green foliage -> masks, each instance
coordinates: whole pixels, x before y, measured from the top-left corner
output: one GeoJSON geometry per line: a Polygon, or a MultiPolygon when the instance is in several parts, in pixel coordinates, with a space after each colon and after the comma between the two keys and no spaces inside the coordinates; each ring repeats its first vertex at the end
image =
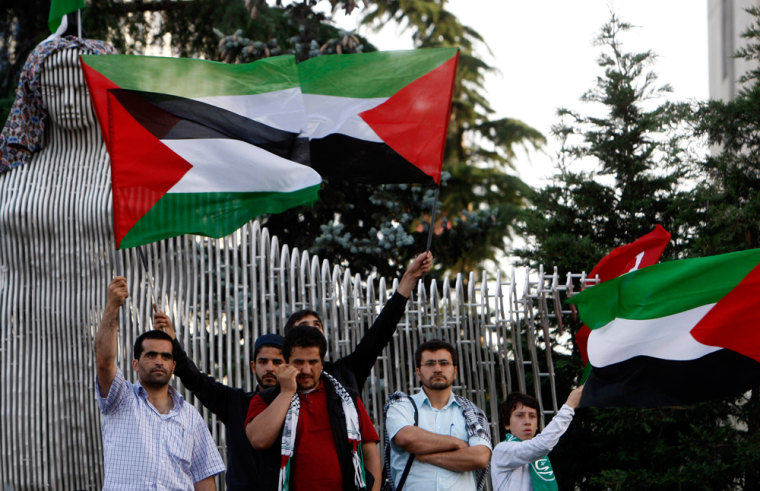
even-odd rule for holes
{"type": "MultiPolygon", "coordinates": [[[[700,107],[696,118],[690,106],[662,101],[669,91],[649,69],[655,57],[651,52],[631,53],[624,51],[619,38],[631,27],[613,16],[597,40],[603,51],[598,61],[602,72],[594,86],[582,96],[588,112],[560,110],[561,122],[553,130],[564,141],[554,182],[530,195],[531,206],[523,215],[520,230],[533,240],[520,254],[526,263],[557,266],[561,271],[586,272],[614,247],[630,242],[650,231],[659,222],[674,236],[665,258],[716,253],[747,247],[755,240],[758,215],[753,201],[758,194],[756,170],[760,167],[752,160],[757,134],[758,99],[749,88],[733,103],[711,102],[700,107]],[[694,147],[699,141],[688,136],[696,126],[713,143],[723,145],[725,150],[697,167],[694,147]]],[[[749,489],[756,480],[747,471],[758,467],[757,452],[747,448],[757,439],[750,425],[753,402],[739,401],[707,403],[688,408],[636,409],[582,409],[552,456],[562,489],[749,489]]],[[[563,380],[580,372],[572,362],[557,368],[563,380]]]]}
{"type": "Polygon", "coordinates": [[[660,223],[674,235],[676,245],[665,253],[673,258],[683,252],[689,229],[687,224],[680,222],[681,202],[689,197],[681,190],[691,172],[686,164],[690,161],[689,129],[683,122],[691,113],[687,105],[661,101],[671,91],[667,85],[657,85],[656,75],[648,69],[655,59],[651,52],[629,53],[622,50],[620,36],[632,27],[614,17],[603,28],[596,42],[603,48],[598,63],[604,74],[597,77],[596,85],[582,96],[581,100],[591,107],[588,114],[564,109],[559,110],[560,122],[552,130],[563,141],[557,173],[552,184],[530,195],[531,206],[524,215],[520,230],[532,239],[529,246],[518,252],[526,263],[556,265],[563,271],[587,271],[612,248],[630,242],[652,230],[655,224],[660,223]]]}

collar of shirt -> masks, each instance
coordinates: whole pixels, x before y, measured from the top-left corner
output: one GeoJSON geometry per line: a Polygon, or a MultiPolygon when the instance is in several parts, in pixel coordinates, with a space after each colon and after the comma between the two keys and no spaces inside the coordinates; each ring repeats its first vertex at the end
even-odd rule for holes
{"type": "Polygon", "coordinates": [[[307,395],[316,392],[325,390],[324,389],[323,380],[320,378],[319,384],[314,388],[313,389],[305,390],[298,390],[298,394],[301,395],[307,395]]]}
{"type": "Polygon", "coordinates": [[[170,397],[172,398],[173,406],[169,412],[165,414],[160,413],[148,399],[148,393],[139,380],[133,386],[136,395],[147,403],[147,405],[161,417],[167,417],[175,414],[179,412],[184,402],[184,397],[177,392],[172,386],[168,387],[170,397]]]}
{"type": "Polygon", "coordinates": [[[441,409],[437,409],[433,407],[427,395],[422,388],[418,393],[412,396],[414,401],[419,408],[426,404],[430,409],[435,410],[442,411],[447,409],[453,404],[459,406],[459,404],[456,400],[453,391],[450,392],[450,396],[448,402],[441,409]]]}

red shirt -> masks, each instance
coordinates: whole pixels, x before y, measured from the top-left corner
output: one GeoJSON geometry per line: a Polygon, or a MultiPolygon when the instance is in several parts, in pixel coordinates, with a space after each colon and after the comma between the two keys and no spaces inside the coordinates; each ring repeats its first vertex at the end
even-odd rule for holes
{"type": "MultiPolygon", "coordinates": [[[[318,387],[309,393],[299,393],[300,408],[294,453],[291,463],[292,490],[297,491],[309,490],[320,491],[333,491],[342,487],[342,476],[327,409],[326,394],[322,380],[318,387]]],[[[357,409],[362,439],[362,443],[375,443],[379,441],[378,435],[361,400],[357,397],[357,409]]],[[[246,419],[246,426],[268,406],[261,397],[256,394],[251,401],[246,419]]]]}

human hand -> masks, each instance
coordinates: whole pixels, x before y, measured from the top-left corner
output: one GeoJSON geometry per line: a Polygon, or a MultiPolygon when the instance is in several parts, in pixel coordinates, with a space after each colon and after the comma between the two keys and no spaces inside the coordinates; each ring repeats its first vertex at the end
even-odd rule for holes
{"type": "Polygon", "coordinates": [[[176,334],[174,329],[173,324],[169,316],[165,312],[156,311],[156,307],[154,303],[153,307],[154,311],[153,325],[154,329],[161,330],[167,333],[172,339],[176,339],[176,334]]]}
{"type": "Polygon", "coordinates": [[[300,371],[294,366],[284,363],[277,368],[277,377],[282,393],[295,393],[297,390],[297,377],[300,371]]]}
{"type": "Polygon", "coordinates": [[[431,270],[433,262],[433,255],[429,250],[418,255],[409,266],[400,280],[397,291],[403,296],[408,297],[411,293],[418,280],[431,270]]]}
{"type": "Polygon", "coordinates": [[[116,276],[111,281],[108,286],[107,301],[106,308],[117,310],[122,306],[129,294],[127,286],[126,278],[122,276],[116,276]]]}
{"type": "Polygon", "coordinates": [[[578,407],[582,396],[583,386],[581,386],[571,391],[565,404],[566,404],[574,409],[578,407]]]}

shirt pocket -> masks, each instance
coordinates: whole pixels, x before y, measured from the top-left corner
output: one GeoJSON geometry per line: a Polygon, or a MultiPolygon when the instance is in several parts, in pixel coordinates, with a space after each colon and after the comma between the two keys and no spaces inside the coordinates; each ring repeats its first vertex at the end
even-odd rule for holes
{"type": "Polygon", "coordinates": [[[466,426],[466,422],[463,415],[462,415],[461,411],[456,411],[452,416],[450,426],[449,435],[460,439],[466,442],[469,440],[469,437],[466,426]]]}
{"type": "Polygon", "coordinates": [[[178,463],[184,468],[189,469],[192,453],[192,437],[186,425],[181,422],[177,417],[167,419],[162,422],[164,433],[165,450],[172,461],[178,463]]]}

